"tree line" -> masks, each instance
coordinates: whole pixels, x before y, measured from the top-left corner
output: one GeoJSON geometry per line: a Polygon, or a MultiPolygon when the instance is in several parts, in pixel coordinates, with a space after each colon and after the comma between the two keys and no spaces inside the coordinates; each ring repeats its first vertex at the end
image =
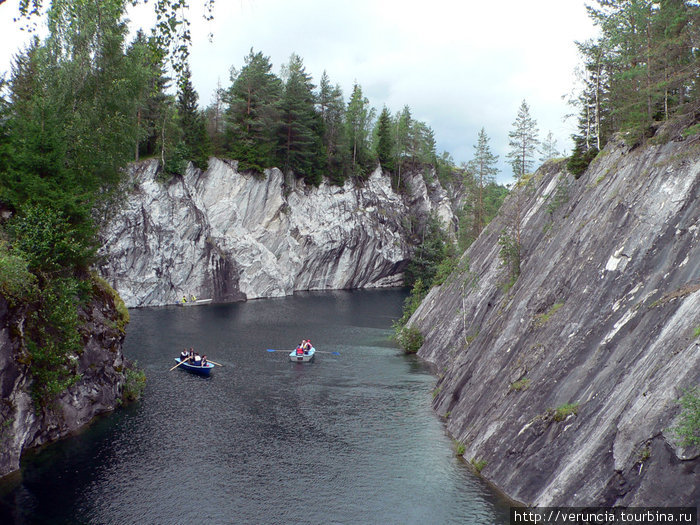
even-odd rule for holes
{"type": "Polygon", "coordinates": [[[690,116],[691,124],[700,109],[700,5],[694,0],[598,0],[587,6],[588,14],[600,31],[600,37],[576,44],[584,64],[581,72],[583,89],[572,102],[578,109],[578,132],[573,136],[575,147],[569,167],[576,175],[580,175],[588,164],[617,131],[625,131],[631,143],[653,134],[653,125],[680,116],[690,116]]]}

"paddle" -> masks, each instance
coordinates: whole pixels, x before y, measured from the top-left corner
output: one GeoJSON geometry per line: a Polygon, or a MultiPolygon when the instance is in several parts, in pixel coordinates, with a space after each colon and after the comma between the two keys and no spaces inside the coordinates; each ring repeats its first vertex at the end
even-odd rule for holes
{"type": "Polygon", "coordinates": [[[286,352],[288,353],[292,351],[288,350],[283,350],[267,349],[267,352],[286,352]]]}
{"type": "Polygon", "coordinates": [[[171,368],[169,371],[171,371],[178,367],[182,364],[190,359],[190,357],[188,357],[184,360],[181,360],[178,364],[171,368]]]}
{"type": "Polygon", "coordinates": [[[223,365],[218,363],[210,360],[208,358],[207,361],[209,363],[211,363],[217,366],[225,366],[223,365]]]}
{"type": "Polygon", "coordinates": [[[329,354],[340,356],[341,355],[337,352],[318,351],[316,351],[316,352],[316,353],[320,353],[329,354]]]}

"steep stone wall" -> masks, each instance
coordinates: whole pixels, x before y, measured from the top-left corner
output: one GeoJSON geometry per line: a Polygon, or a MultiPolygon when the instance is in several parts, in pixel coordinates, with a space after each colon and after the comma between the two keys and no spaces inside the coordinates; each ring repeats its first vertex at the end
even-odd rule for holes
{"type": "Polygon", "coordinates": [[[677,401],[685,388],[700,385],[700,340],[695,334],[700,324],[700,141],[680,138],[672,142],[629,149],[622,141],[608,145],[578,181],[566,173],[563,163],[549,163],[507,200],[501,213],[462,257],[459,268],[442,287],[433,289],[409,322],[420,329],[426,340],[418,355],[436,364],[440,375],[433,407],[446,418],[447,430],[466,447],[465,459],[486,462],[481,473],[513,498],[529,505],[697,505],[700,501],[700,454],[697,449],[683,450],[671,430],[677,423],[680,409],[677,401]],[[499,258],[498,235],[517,212],[519,199],[522,222],[522,273],[512,288],[507,289],[505,271],[499,258]]]}
{"type": "Polygon", "coordinates": [[[31,361],[21,343],[25,322],[26,310],[22,308],[10,308],[6,300],[0,295],[0,392],[2,401],[0,405],[0,477],[18,469],[20,457],[24,451],[60,439],[79,429],[99,414],[110,411],[120,404],[125,378],[124,370],[131,365],[124,359],[121,349],[124,334],[119,327],[120,319],[110,293],[103,292],[98,294],[89,305],[81,309],[80,314],[84,344],[82,352],[71,357],[81,378],[78,382],[61,395],[50,407],[37,410],[31,396],[32,378],[30,372],[31,361]]]}
{"type": "Polygon", "coordinates": [[[324,183],[317,187],[306,187],[302,181],[286,179],[278,169],[268,170],[263,178],[239,173],[234,162],[212,158],[206,172],[189,167],[185,175],[164,184],[156,180],[159,163],[155,160],[135,164],[132,171],[131,189],[120,212],[103,232],[104,240],[102,274],[119,293],[129,307],[174,304],[187,294],[220,302],[289,295],[298,290],[343,289],[400,285],[410,253],[410,215],[424,216],[434,210],[447,226],[455,222],[447,196],[435,182],[428,189],[419,173],[408,173],[410,193],[404,198],[392,190],[389,178],[376,171],[361,186],[348,182],[342,187],[324,183]]]}

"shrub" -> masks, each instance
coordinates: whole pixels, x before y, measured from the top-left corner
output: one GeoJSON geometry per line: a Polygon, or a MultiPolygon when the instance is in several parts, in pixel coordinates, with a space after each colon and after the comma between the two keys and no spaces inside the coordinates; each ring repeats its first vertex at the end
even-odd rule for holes
{"type": "Polygon", "coordinates": [[[683,396],[678,401],[682,408],[678,426],[673,428],[672,431],[680,441],[682,446],[695,446],[700,445],[700,388],[696,387],[684,390],[683,396]]]}
{"type": "Polygon", "coordinates": [[[554,313],[563,306],[563,303],[556,303],[545,313],[536,315],[534,319],[534,323],[536,327],[541,327],[545,325],[549,320],[554,313]]]}
{"type": "Polygon", "coordinates": [[[569,415],[575,415],[577,414],[579,403],[574,403],[572,404],[565,404],[558,407],[554,410],[554,420],[558,422],[564,421],[569,415]]]}
{"type": "Polygon", "coordinates": [[[0,293],[7,298],[9,303],[13,306],[22,303],[31,301],[37,291],[36,283],[37,279],[28,269],[28,262],[21,257],[13,254],[8,250],[6,243],[0,241],[0,293]]]}
{"type": "Polygon", "coordinates": [[[122,400],[125,402],[131,402],[140,399],[146,384],[146,377],[145,372],[137,367],[137,363],[133,363],[133,368],[126,369],[125,374],[125,381],[122,392],[122,400]]]}
{"type": "Polygon", "coordinates": [[[414,326],[404,326],[397,330],[394,335],[394,339],[403,349],[405,353],[410,354],[416,353],[422,345],[424,340],[422,335],[418,328],[414,326]]]}
{"type": "Polygon", "coordinates": [[[598,149],[594,147],[586,150],[584,146],[577,144],[571,156],[567,162],[567,168],[574,176],[577,180],[584,173],[592,161],[598,155],[598,149]]]}
{"type": "Polygon", "coordinates": [[[525,390],[530,387],[531,380],[528,378],[524,377],[516,381],[509,386],[510,390],[517,391],[525,390]]]}
{"type": "Polygon", "coordinates": [[[7,228],[12,237],[13,247],[28,263],[30,269],[54,273],[75,268],[85,268],[93,258],[96,250],[95,240],[91,226],[85,225],[81,227],[75,226],[60,212],[47,207],[30,205],[23,208],[21,214],[10,221],[7,228]]]}
{"type": "Polygon", "coordinates": [[[483,469],[486,465],[487,463],[485,460],[481,459],[482,460],[477,460],[475,456],[470,462],[475,471],[479,474],[480,474],[483,469]]]}

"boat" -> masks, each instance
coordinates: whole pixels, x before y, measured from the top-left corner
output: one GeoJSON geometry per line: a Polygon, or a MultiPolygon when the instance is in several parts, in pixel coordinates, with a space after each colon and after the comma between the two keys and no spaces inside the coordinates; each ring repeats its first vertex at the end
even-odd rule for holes
{"type": "Polygon", "coordinates": [[[179,363],[181,362],[180,358],[175,358],[175,361],[179,364],[178,368],[184,369],[190,372],[200,375],[205,376],[209,376],[211,371],[215,365],[209,362],[205,366],[200,366],[191,364],[187,361],[181,364],[179,363]]]}
{"type": "Polygon", "coordinates": [[[312,346],[310,350],[306,351],[302,354],[297,354],[296,349],[292,351],[289,355],[290,360],[294,362],[307,362],[311,361],[314,357],[315,353],[315,348],[312,346]]]}
{"type": "Polygon", "coordinates": [[[195,306],[207,304],[211,303],[214,300],[210,298],[208,299],[200,299],[192,301],[191,300],[185,301],[187,302],[179,301],[177,304],[181,306],[195,306]]]}

